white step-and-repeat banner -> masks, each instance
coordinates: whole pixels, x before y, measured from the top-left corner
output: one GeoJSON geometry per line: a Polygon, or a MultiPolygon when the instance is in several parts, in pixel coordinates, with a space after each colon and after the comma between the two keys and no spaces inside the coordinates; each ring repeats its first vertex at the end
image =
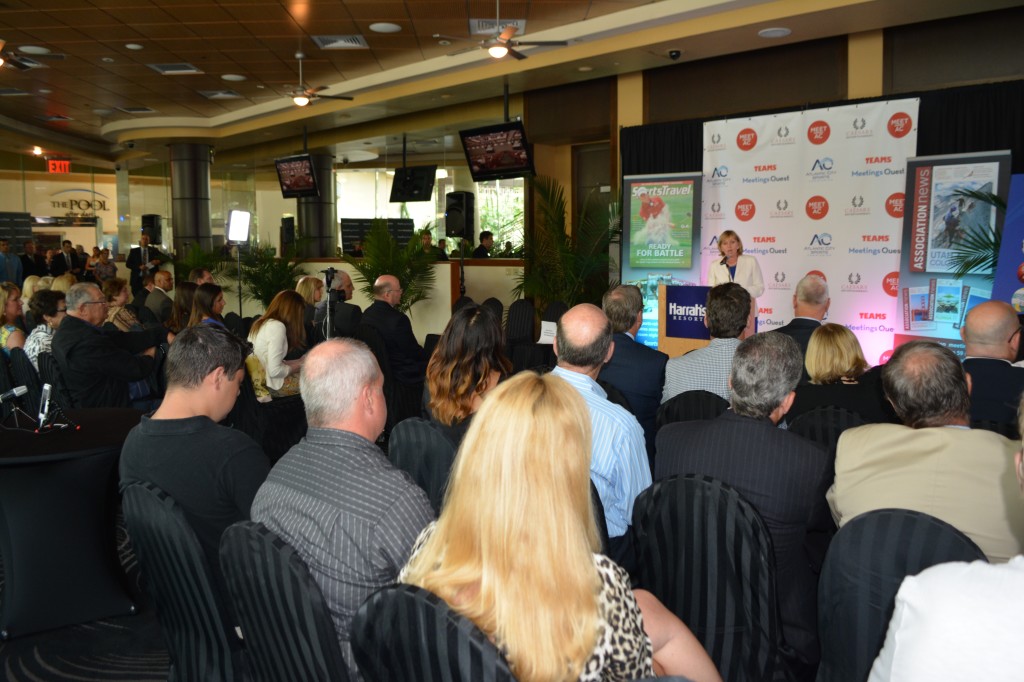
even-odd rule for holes
{"type": "Polygon", "coordinates": [[[825,276],[832,301],[828,321],[844,324],[856,333],[871,365],[887,359],[900,318],[898,311],[898,281],[907,158],[916,154],[918,99],[904,99],[750,118],[715,121],[705,123],[700,250],[701,283],[706,283],[708,265],[719,257],[717,237],[726,228],[739,233],[746,254],[758,258],[766,289],[758,301],[759,330],[766,331],[786,324],[793,316],[792,297],[796,283],[811,271],[825,276]]]}

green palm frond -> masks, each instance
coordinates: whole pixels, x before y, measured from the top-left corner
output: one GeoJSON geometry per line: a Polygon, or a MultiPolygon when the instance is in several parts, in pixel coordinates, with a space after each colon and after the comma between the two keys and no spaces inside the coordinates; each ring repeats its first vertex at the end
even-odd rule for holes
{"type": "MultiPolygon", "coordinates": [[[[389,274],[398,278],[403,290],[398,310],[405,312],[416,303],[430,298],[430,293],[436,281],[436,275],[433,264],[437,257],[424,252],[417,232],[405,246],[400,246],[390,232],[386,219],[375,219],[362,243],[363,257],[359,259],[346,254],[341,258],[358,272],[354,282],[367,297],[373,298],[373,284],[380,275],[389,274]]],[[[423,229],[430,229],[429,224],[423,229]]]]}
{"type": "Polygon", "coordinates": [[[551,178],[540,176],[533,181],[536,213],[536,229],[526,243],[524,257],[526,265],[513,292],[518,297],[532,297],[537,303],[537,309],[542,310],[549,302],[560,301],[571,307],[582,302],[598,303],[608,286],[608,275],[611,262],[608,252],[610,243],[614,240],[621,228],[621,220],[616,203],[605,203],[589,197],[580,211],[580,221],[573,235],[567,228],[568,203],[562,186],[551,178]]]}
{"type": "Polygon", "coordinates": [[[243,299],[260,301],[265,309],[279,292],[288,289],[294,289],[296,282],[304,273],[300,267],[303,260],[297,256],[296,247],[290,247],[282,257],[278,259],[276,249],[272,246],[250,242],[247,249],[241,256],[241,272],[232,273],[235,278],[240,278],[243,299]]]}
{"type": "MultiPolygon", "coordinates": [[[[994,280],[1001,245],[1002,231],[987,225],[968,228],[963,237],[953,245],[950,261],[955,270],[951,273],[955,279],[961,279],[970,273],[982,273],[986,280],[994,280]]],[[[967,189],[961,189],[954,192],[955,195],[972,199],[976,202],[995,207],[999,212],[1006,212],[1006,202],[996,194],[967,189]]]]}

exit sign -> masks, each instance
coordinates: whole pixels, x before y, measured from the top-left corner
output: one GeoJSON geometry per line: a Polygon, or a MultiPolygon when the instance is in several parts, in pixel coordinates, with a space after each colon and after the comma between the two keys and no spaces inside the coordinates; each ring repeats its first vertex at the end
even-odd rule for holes
{"type": "Polygon", "coordinates": [[[70,167],[70,159],[47,159],[47,165],[48,173],[53,174],[68,174],[71,172],[70,167]]]}

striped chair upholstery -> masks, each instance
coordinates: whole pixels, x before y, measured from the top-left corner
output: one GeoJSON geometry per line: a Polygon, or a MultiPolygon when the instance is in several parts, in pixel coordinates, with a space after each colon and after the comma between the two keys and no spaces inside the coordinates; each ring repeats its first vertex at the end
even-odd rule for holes
{"type": "Polygon", "coordinates": [[[50,383],[52,388],[51,397],[61,408],[67,410],[72,409],[76,406],[71,393],[61,373],[59,365],[51,353],[42,351],[37,357],[40,379],[44,383],[50,383]]]}
{"type": "Polygon", "coordinates": [[[422,397],[423,383],[412,386],[402,384],[396,380],[391,367],[388,351],[380,334],[376,328],[366,324],[358,324],[356,331],[356,338],[366,344],[376,358],[384,378],[383,390],[388,410],[386,428],[386,432],[389,436],[394,426],[405,418],[419,415],[421,411],[420,405],[422,397]]]}
{"type": "Polygon", "coordinates": [[[783,644],[777,604],[772,543],[768,530],[756,510],[728,485],[710,477],[690,475],[665,478],[641,493],[634,505],[632,529],[637,560],[635,586],[651,591],[687,625],[704,646],[726,682],[787,679],[789,668],[783,657],[783,644]]]}
{"type": "Polygon", "coordinates": [[[42,385],[38,372],[25,352],[23,348],[11,348],[10,355],[11,374],[15,386],[25,385],[29,391],[22,401],[29,413],[33,413],[40,405],[42,385]]]}
{"type": "Polygon", "coordinates": [[[820,577],[818,603],[819,632],[822,656],[817,681],[865,681],[883,644],[894,607],[895,596],[904,578],[916,574],[933,565],[945,562],[987,560],[974,542],[954,527],[927,514],[903,509],[882,509],[859,515],[843,526],[832,541],[820,577]]]}
{"type": "Polygon", "coordinates": [[[158,618],[171,660],[171,668],[168,678],[171,682],[198,680],[218,682],[243,678],[239,668],[245,668],[240,652],[233,652],[226,627],[214,588],[214,579],[198,541],[182,510],[172,498],[156,486],[149,483],[134,483],[124,488],[123,511],[130,540],[138,559],[144,587],[154,600],[158,618]]]}
{"type": "Polygon", "coordinates": [[[456,447],[445,436],[428,421],[417,417],[413,417],[404,420],[394,427],[389,442],[388,457],[395,466],[409,473],[415,483],[425,491],[436,515],[440,512],[450,472],[456,453],[456,447]]]}
{"type": "Polygon", "coordinates": [[[828,449],[832,460],[832,471],[834,477],[834,461],[839,438],[846,429],[862,425],[866,423],[862,417],[857,413],[844,408],[830,405],[816,407],[796,418],[789,426],[790,431],[822,445],[828,449]]]}
{"type": "Polygon", "coordinates": [[[441,598],[426,590],[410,585],[402,584],[378,590],[363,603],[353,619],[351,634],[354,657],[366,682],[381,682],[415,680],[422,682],[514,682],[514,678],[503,656],[482,631],[468,619],[451,610],[441,598]]]}
{"type": "Polygon", "coordinates": [[[730,403],[718,395],[704,390],[682,392],[659,406],[656,418],[656,425],[658,429],[667,424],[676,422],[712,419],[716,418],[728,409],[730,403]]]}
{"type": "Polygon", "coordinates": [[[597,489],[592,480],[590,482],[590,490],[591,500],[595,518],[595,522],[601,542],[601,553],[607,555],[609,551],[609,539],[605,511],[597,489]]]}
{"type": "MultiPolygon", "coordinates": [[[[13,379],[11,375],[8,362],[6,358],[0,355],[0,392],[6,392],[14,388],[13,379]]],[[[0,420],[6,419],[13,412],[14,406],[14,401],[5,401],[0,404],[0,420]]],[[[24,399],[24,397],[18,399],[19,407],[24,399]]]]}
{"type": "Polygon", "coordinates": [[[220,561],[233,604],[245,638],[251,671],[258,682],[289,680],[346,682],[350,679],[330,612],[319,588],[296,551],[262,524],[243,520],[228,528],[221,539],[220,561]]]}

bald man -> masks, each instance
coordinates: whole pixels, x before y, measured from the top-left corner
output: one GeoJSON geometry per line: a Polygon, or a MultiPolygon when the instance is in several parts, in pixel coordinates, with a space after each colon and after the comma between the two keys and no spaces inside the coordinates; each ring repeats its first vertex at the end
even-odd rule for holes
{"type": "Polygon", "coordinates": [[[154,289],[146,296],[145,306],[151,310],[161,324],[165,323],[171,318],[173,301],[169,292],[174,288],[173,275],[168,271],[159,271],[154,274],[154,289]]]}
{"type": "Polygon", "coordinates": [[[631,522],[634,500],[652,481],[642,428],[637,419],[624,408],[608,401],[606,391],[596,382],[602,367],[612,358],[614,351],[611,324],[601,309],[591,304],[580,304],[567,311],[558,322],[553,349],[558,360],[553,373],[568,382],[582,395],[589,409],[592,423],[592,443],[591,476],[604,508],[610,544],[609,553],[614,560],[627,567],[632,563],[632,550],[628,542],[628,528],[631,522]]]}
{"type": "Polygon", "coordinates": [[[1003,423],[1014,423],[1017,417],[1017,408],[1024,390],[1024,369],[1010,365],[1015,361],[1021,339],[1021,327],[1014,309],[1007,303],[1000,301],[987,301],[976,306],[969,311],[961,331],[961,336],[966,346],[966,358],[962,364],[971,378],[971,420],[988,420],[1003,423]]]}
{"type": "Polygon", "coordinates": [[[374,303],[363,312],[361,323],[375,328],[381,336],[388,353],[391,368],[398,382],[408,386],[422,385],[425,378],[425,370],[428,358],[413,333],[409,318],[397,309],[401,301],[403,290],[396,276],[390,275],[380,275],[373,285],[374,303]]]}

